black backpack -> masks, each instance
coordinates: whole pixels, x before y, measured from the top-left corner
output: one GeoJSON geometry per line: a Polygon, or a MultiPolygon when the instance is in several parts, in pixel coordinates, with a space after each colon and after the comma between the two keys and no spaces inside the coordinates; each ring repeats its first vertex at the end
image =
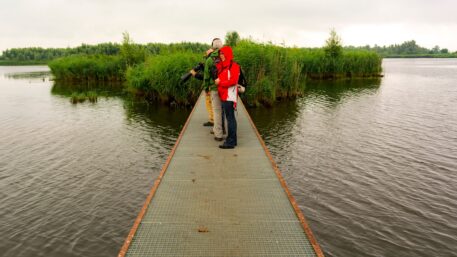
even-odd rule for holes
{"type": "MultiPolygon", "coordinates": [[[[240,68],[240,72],[237,85],[238,85],[238,92],[240,93],[244,93],[246,91],[248,84],[243,72],[241,65],[240,65],[237,63],[240,68]]],[[[231,69],[232,64],[233,62],[230,65],[229,69],[231,69]]]]}

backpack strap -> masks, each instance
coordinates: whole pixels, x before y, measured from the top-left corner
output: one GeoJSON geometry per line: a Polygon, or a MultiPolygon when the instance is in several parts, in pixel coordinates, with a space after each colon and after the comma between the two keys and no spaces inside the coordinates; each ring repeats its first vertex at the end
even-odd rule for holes
{"type": "Polygon", "coordinates": [[[231,69],[233,63],[237,63],[234,61],[233,62],[233,58],[230,62],[229,69],[231,69]]]}

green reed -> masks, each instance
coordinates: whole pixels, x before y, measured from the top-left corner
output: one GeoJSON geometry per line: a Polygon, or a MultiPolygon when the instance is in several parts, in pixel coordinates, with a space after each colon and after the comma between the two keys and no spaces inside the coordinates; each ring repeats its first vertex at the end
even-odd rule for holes
{"type": "Polygon", "coordinates": [[[81,103],[85,102],[87,100],[92,103],[96,103],[98,100],[98,93],[94,91],[89,91],[87,92],[73,92],[70,96],[70,102],[74,104],[81,103]]]}
{"type": "Polygon", "coordinates": [[[344,50],[341,55],[335,57],[327,55],[323,48],[305,49],[307,48],[289,48],[267,44],[261,44],[246,40],[241,40],[234,50],[235,60],[240,63],[246,75],[249,85],[246,95],[248,102],[257,105],[259,102],[264,104],[271,105],[275,101],[279,99],[295,97],[301,95],[305,87],[306,79],[334,79],[364,77],[375,77],[380,76],[382,59],[377,53],[366,51],[348,51],[344,50]]]}
{"type": "MultiPolygon", "coordinates": [[[[79,55],[66,57],[52,61],[49,65],[56,80],[81,81],[125,81],[127,91],[152,101],[157,101],[165,103],[175,103],[181,105],[188,105],[193,103],[201,92],[201,81],[193,79],[184,84],[180,84],[180,76],[187,72],[199,62],[203,61],[202,54],[196,53],[194,48],[201,49],[203,45],[157,45],[154,54],[152,50],[125,40],[120,55],[91,55],[85,56],[79,55]]],[[[303,94],[307,79],[314,79],[321,80],[328,79],[338,79],[374,77],[380,76],[382,59],[377,53],[363,50],[350,50],[342,49],[340,53],[331,55],[325,48],[292,48],[254,42],[249,40],[240,40],[234,48],[235,59],[242,67],[249,85],[243,97],[249,105],[272,105],[276,100],[292,98],[303,94]]]]}
{"type": "Polygon", "coordinates": [[[189,52],[176,52],[174,53],[166,54],[154,56],[150,56],[145,62],[134,67],[130,67],[126,72],[127,86],[128,91],[151,100],[157,100],[166,103],[173,103],[188,105],[194,102],[202,90],[200,80],[192,79],[186,83],[181,83],[180,76],[186,73],[199,62],[204,61],[201,55],[189,52]]]}
{"type": "Polygon", "coordinates": [[[52,73],[57,80],[77,81],[117,81],[124,80],[124,75],[125,65],[123,59],[119,56],[97,55],[91,56],[79,55],[61,58],[51,61],[48,65],[50,68],[52,73]]]}

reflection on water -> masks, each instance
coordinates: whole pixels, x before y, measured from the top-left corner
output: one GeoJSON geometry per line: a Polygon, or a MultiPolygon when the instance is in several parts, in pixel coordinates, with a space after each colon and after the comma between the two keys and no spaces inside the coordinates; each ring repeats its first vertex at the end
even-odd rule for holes
{"type": "Polygon", "coordinates": [[[105,86],[91,89],[107,93],[107,97],[102,97],[96,104],[86,103],[72,105],[66,96],[75,90],[84,90],[84,86],[63,86],[39,79],[33,81],[6,77],[4,73],[47,70],[47,67],[0,67],[0,196],[2,200],[0,204],[0,256],[54,256],[58,257],[73,256],[115,256],[118,252],[170,150],[188,114],[189,110],[175,110],[133,102],[118,95],[119,91],[105,86]]]}
{"type": "MultiPolygon", "coordinates": [[[[327,257],[382,256],[456,256],[457,206],[457,109],[457,60],[385,60],[383,69],[386,75],[383,79],[309,82],[303,97],[293,101],[279,103],[274,108],[257,108],[248,110],[277,162],[290,188],[327,257]]],[[[124,96],[119,84],[83,84],[69,85],[55,84],[33,73],[47,74],[48,68],[44,66],[0,67],[0,220],[0,251],[3,256],[116,256],[176,138],[190,111],[134,101],[124,96]],[[86,103],[72,105],[68,99],[73,93],[94,91],[103,96],[96,104],[86,103]]]]}
{"type": "Polygon", "coordinates": [[[457,256],[456,222],[457,218],[457,129],[457,60],[385,60],[383,69],[387,75],[380,81],[329,81],[307,85],[305,96],[294,103],[283,104],[269,115],[270,110],[250,110],[252,117],[278,163],[293,194],[308,220],[327,257],[378,256],[457,256]]]}
{"type": "Polygon", "coordinates": [[[301,120],[301,113],[305,107],[310,110],[318,108],[322,111],[328,109],[337,108],[339,104],[346,101],[350,98],[364,97],[364,96],[376,94],[378,91],[382,80],[378,78],[377,79],[357,80],[323,81],[308,81],[304,94],[304,97],[300,98],[295,101],[287,101],[276,103],[274,108],[250,108],[249,112],[270,148],[274,151],[274,155],[279,163],[289,161],[292,155],[290,146],[293,142],[294,134],[299,129],[297,119],[301,120]]]}
{"type": "Polygon", "coordinates": [[[329,80],[319,81],[308,81],[305,92],[305,98],[312,97],[323,97],[329,102],[335,102],[337,103],[345,100],[346,97],[356,97],[371,94],[375,94],[379,88],[381,82],[381,78],[376,78],[372,79],[361,79],[345,80],[333,81],[329,80]]]}
{"type": "Polygon", "coordinates": [[[40,79],[44,81],[44,80],[49,79],[50,75],[51,75],[50,71],[30,71],[28,72],[21,72],[5,73],[4,76],[5,78],[12,79],[40,79]]]}
{"type": "Polygon", "coordinates": [[[124,95],[123,86],[121,82],[81,82],[77,83],[73,82],[68,82],[54,81],[51,91],[52,94],[57,95],[68,97],[75,93],[96,92],[98,96],[104,96],[109,97],[116,96],[120,96],[124,95]]]}

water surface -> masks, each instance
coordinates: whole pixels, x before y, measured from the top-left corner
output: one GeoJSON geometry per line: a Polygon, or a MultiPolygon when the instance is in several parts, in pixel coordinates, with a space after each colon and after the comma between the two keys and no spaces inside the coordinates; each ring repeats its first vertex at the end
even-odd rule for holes
{"type": "Polygon", "coordinates": [[[405,60],[385,59],[383,65],[385,77],[378,81],[321,82],[308,85],[305,96],[297,101],[282,104],[271,110],[260,109],[250,110],[253,118],[277,162],[327,257],[332,256],[405,256],[457,256],[457,59],[415,59],[405,60]]]}
{"type": "MultiPolygon", "coordinates": [[[[457,59],[427,59],[387,60],[383,64],[385,77],[381,79],[310,83],[303,98],[279,104],[273,108],[258,108],[249,110],[327,257],[363,257],[457,256],[457,59]]],[[[190,111],[137,103],[122,96],[119,85],[77,85],[70,87],[50,82],[48,68],[44,66],[0,67],[0,200],[0,253],[4,256],[59,256],[116,256],[190,111]],[[102,95],[96,103],[71,104],[68,95],[85,90],[94,90],[102,95]]]]}
{"type": "MultiPolygon", "coordinates": [[[[167,108],[136,103],[119,97],[102,97],[94,104],[88,102],[75,105],[71,104],[66,92],[49,80],[48,67],[0,67],[0,200],[0,250],[1,256],[21,257],[30,256],[116,256],[171,148],[188,114],[189,110],[171,110],[167,108]]],[[[74,86],[79,90],[87,85],[74,86]]],[[[120,92],[111,92],[114,96],[120,92]]]]}

